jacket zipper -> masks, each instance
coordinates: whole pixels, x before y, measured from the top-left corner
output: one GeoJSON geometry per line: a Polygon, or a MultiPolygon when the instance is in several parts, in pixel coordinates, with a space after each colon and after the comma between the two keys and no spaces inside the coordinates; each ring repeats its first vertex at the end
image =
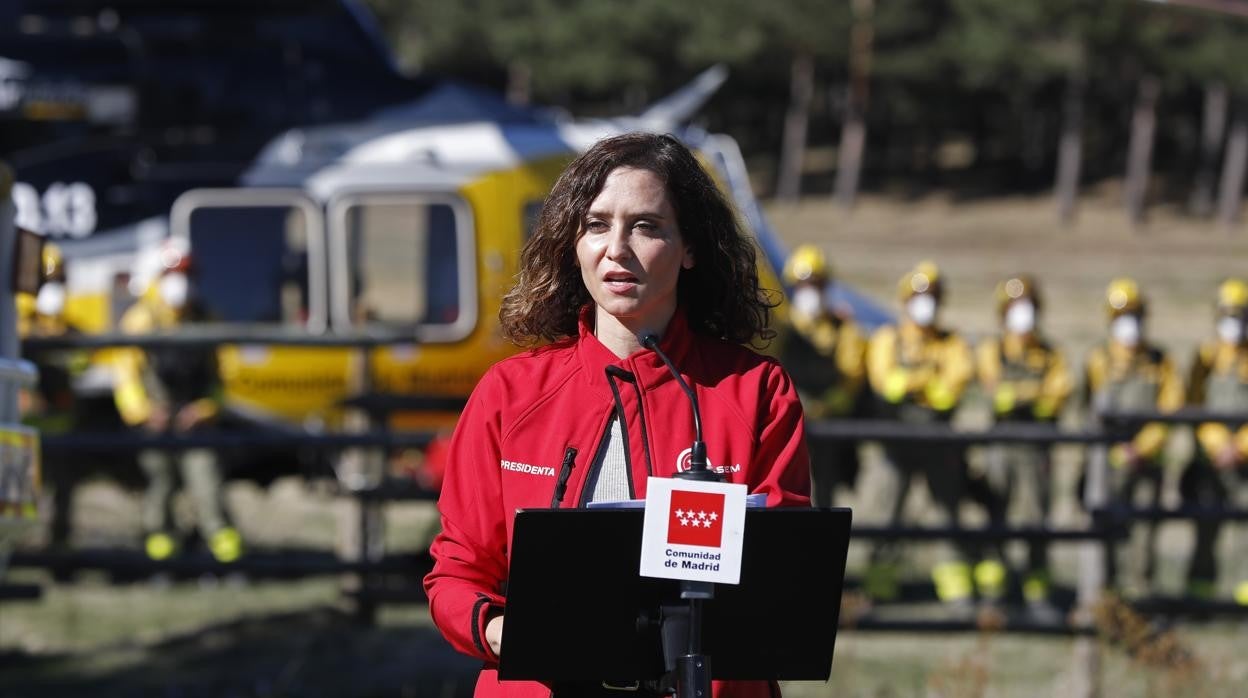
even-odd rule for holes
{"type": "MultiPolygon", "coordinates": [[[[635,494],[635,486],[633,481],[631,452],[628,429],[623,402],[615,378],[632,383],[636,381],[633,374],[617,366],[609,365],[605,368],[606,379],[611,390],[615,406],[614,413],[619,421],[625,459],[625,470],[630,500],[635,494]]],[[[600,437],[599,443],[591,469],[582,485],[578,506],[585,507],[592,493],[587,486],[591,482],[596,483],[605,459],[607,439],[611,425],[609,420],[600,437]]]]}
{"type": "Polygon", "coordinates": [[[554,490],[551,503],[551,508],[560,508],[566,493],[567,483],[570,476],[575,465],[575,458],[578,450],[574,447],[568,445],[565,452],[556,484],[554,490]]]}

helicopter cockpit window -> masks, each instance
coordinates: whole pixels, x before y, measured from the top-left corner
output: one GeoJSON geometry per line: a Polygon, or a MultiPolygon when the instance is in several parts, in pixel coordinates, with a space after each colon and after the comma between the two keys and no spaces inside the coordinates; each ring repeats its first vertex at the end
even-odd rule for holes
{"type": "Polygon", "coordinates": [[[341,311],[351,327],[414,333],[423,341],[457,341],[476,325],[475,258],[469,209],[455,197],[382,194],[350,197],[331,206],[331,225],[341,226],[341,243],[345,248],[345,304],[341,311]]]}
{"type": "Polygon", "coordinates": [[[210,208],[197,210],[191,218],[191,247],[193,251],[197,289],[210,317],[222,322],[255,323],[304,324],[307,320],[308,298],[307,269],[307,222],[299,210],[276,207],[259,208],[210,208]]]}
{"type": "Polygon", "coordinates": [[[202,190],[188,194],[175,205],[175,234],[187,235],[193,260],[196,291],[209,319],[215,322],[300,326],[316,332],[325,328],[324,289],[323,256],[320,239],[322,223],[319,211],[310,201],[288,197],[277,192],[202,190]]]}

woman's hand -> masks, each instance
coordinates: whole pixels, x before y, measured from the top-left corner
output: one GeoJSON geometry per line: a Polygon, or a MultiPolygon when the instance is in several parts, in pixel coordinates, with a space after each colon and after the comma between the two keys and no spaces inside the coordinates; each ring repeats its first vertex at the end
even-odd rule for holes
{"type": "Polygon", "coordinates": [[[504,616],[500,614],[488,620],[485,630],[485,639],[495,656],[501,656],[501,646],[504,616]]]}

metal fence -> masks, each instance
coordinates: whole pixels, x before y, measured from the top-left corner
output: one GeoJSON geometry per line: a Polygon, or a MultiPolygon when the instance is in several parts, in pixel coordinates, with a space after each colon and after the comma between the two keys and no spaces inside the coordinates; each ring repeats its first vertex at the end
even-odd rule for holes
{"type": "MultiPolygon", "coordinates": [[[[1134,508],[1111,500],[1107,487],[1108,470],[1104,446],[1127,439],[1144,423],[1193,424],[1216,422],[1237,426],[1248,422],[1248,415],[1231,415],[1188,409],[1172,413],[1144,412],[1099,414],[1096,425],[1072,431],[1041,424],[1002,423],[981,431],[959,431],[946,424],[906,424],[883,420],[813,421],[806,426],[810,441],[841,442],[926,443],[965,446],[984,444],[1081,445],[1088,447],[1083,505],[1088,515],[1085,526],[1056,528],[1046,524],[1017,527],[994,524],[983,527],[855,526],[854,540],[936,540],[956,538],[978,542],[1037,541],[1083,545],[1075,603],[1076,611],[1095,604],[1106,584],[1107,548],[1123,538],[1132,522],[1174,519],[1248,521],[1248,512],[1225,508],[1134,508]]],[[[275,449],[314,449],[320,452],[366,451],[378,457],[395,448],[425,448],[436,435],[432,432],[403,432],[386,430],[386,416],[396,411],[430,409],[451,410],[463,406],[460,399],[432,396],[389,395],[371,392],[365,364],[359,394],[343,404],[368,416],[364,430],[353,433],[310,433],[294,429],[207,433],[178,436],[151,436],[128,433],[76,433],[45,437],[44,452],[63,456],[83,452],[130,452],[148,448],[175,449],[198,447],[225,450],[254,448],[275,449]]],[[[143,336],[115,335],[29,340],[24,344],[28,351],[75,348],[88,349],[122,346],[154,347],[247,344],[371,348],[397,342],[412,344],[412,335],[310,336],[297,330],[203,326],[172,334],[143,336]]],[[[271,574],[274,566],[287,564],[308,574],[391,572],[389,559],[378,546],[380,511],[389,500],[435,497],[408,481],[380,481],[369,486],[344,488],[344,494],[357,500],[360,512],[357,544],[353,553],[340,557],[337,567],[314,554],[306,557],[278,554],[273,559],[254,557],[257,573],[271,574]]],[[[1140,599],[1138,607],[1170,615],[1219,616],[1239,609],[1233,603],[1175,598],[1140,599]]],[[[1074,621],[1053,629],[1004,624],[1000,630],[1088,633],[1087,614],[1074,613],[1074,621]]],[[[17,558],[16,563],[69,569],[76,562],[63,556],[55,560],[35,555],[17,558]]],[[[856,627],[863,629],[916,629],[922,621],[874,622],[861,617],[856,627]]],[[[935,621],[943,629],[982,629],[981,624],[935,621]]],[[[107,567],[106,555],[76,561],[86,567],[107,567]]],[[[404,598],[405,594],[391,589],[382,596],[389,599],[404,598]]],[[[132,570],[140,563],[128,558],[118,564],[132,570]]],[[[367,596],[366,584],[355,594],[367,596]]],[[[416,590],[409,597],[424,598],[416,590]]]]}

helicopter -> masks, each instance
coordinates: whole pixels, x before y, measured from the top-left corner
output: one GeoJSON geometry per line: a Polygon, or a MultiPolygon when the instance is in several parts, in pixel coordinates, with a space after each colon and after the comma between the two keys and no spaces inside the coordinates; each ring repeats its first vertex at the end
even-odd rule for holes
{"type": "MultiPolygon", "coordinates": [[[[392,340],[364,347],[225,342],[217,353],[228,413],[249,425],[316,433],[343,429],[349,400],[362,394],[423,397],[425,407],[388,412],[387,427],[447,431],[475,383],[490,365],[518,350],[501,336],[496,315],[547,192],[570,159],[602,137],[638,130],[673,133],[692,148],[735,204],[758,245],[761,286],[779,290],[785,251],[752,192],[743,158],[733,138],[691,126],[692,118],[728,77],[723,67],[711,67],[681,89],[638,112],[613,118],[577,119],[547,109],[511,105],[495,92],[452,81],[404,77],[396,70],[367,14],[353,1],[179,3],[54,1],[28,5],[14,25],[26,33],[0,51],[14,78],[10,110],[51,140],[7,154],[19,175],[14,190],[19,224],[56,241],[64,254],[69,322],[86,334],[113,332],[122,311],[148,288],[160,269],[160,249],[172,241],[194,256],[199,297],[213,321],[244,330],[271,328],[322,338],[384,335],[392,340]],[[245,25],[249,39],[226,50],[214,40],[245,25]],[[74,68],[88,57],[96,69],[80,73],[74,68]],[[78,52],[49,50],[59,44],[80,46],[78,52]]],[[[76,388],[85,395],[107,396],[111,381],[108,351],[99,351],[76,388]]],[[[851,296],[860,315],[881,314],[865,298],[851,296]]]]}

